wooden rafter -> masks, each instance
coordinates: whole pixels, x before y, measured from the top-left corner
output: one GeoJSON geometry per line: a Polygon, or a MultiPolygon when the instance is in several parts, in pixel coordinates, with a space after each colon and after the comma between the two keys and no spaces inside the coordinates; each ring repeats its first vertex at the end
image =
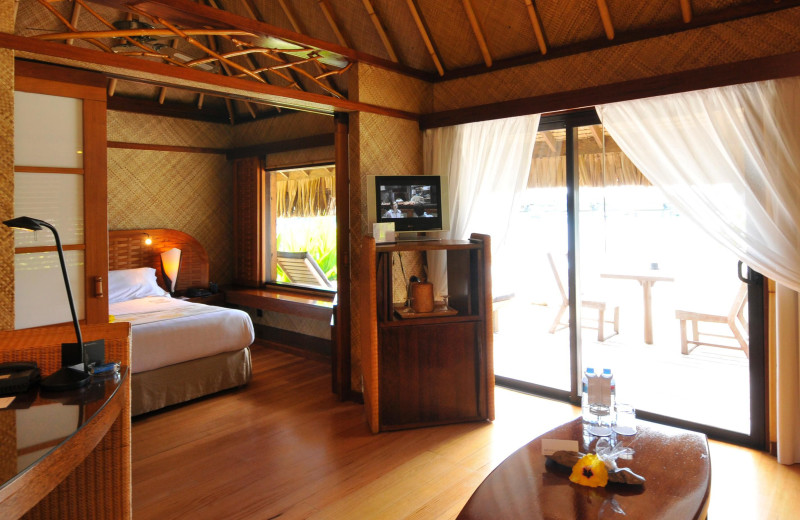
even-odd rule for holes
{"type": "Polygon", "coordinates": [[[532,0],[525,0],[527,10],[535,35],[539,49],[542,55],[547,54],[547,48],[544,40],[544,36],[541,25],[533,5],[532,0]]]}
{"type": "MultiPolygon", "coordinates": [[[[42,5],[64,24],[70,31],[74,32],[78,32],[76,27],[59,12],[45,0],[39,0],[39,3],[42,5]]],[[[110,47],[95,39],[94,38],[86,40],[101,49],[107,52],[112,52],[110,47]]],[[[66,40],[67,38],[63,38],[66,40]]]]}
{"type": "Polygon", "coordinates": [[[406,0],[409,9],[427,49],[430,56],[440,76],[444,76],[444,69],[429,33],[418,6],[416,0],[406,0]]]}
{"type": "MultiPolygon", "coordinates": [[[[324,76],[325,72],[320,64],[315,61],[314,65],[320,74],[315,78],[318,80],[324,79],[324,84],[322,88],[337,97],[344,98],[344,96],[336,89],[334,84],[328,78],[324,76]]],[[[279,0],[282,9],[286,15],[295,31],[299,33],[303,33],[298,21],[284,0],[279,0]]],[[[263,23],[263,19],[257,8],[252,0],[244,0],[244,5],[253,20],[263,23]]],[[[301,90],[305,90],[292,70],[291,73],[292,77],[301,90]]],[[[277,107],[279,111],[281,107],[277,107]]]]}
{"type": "MultiPolygon", "coordinates": [[[[72,25],[77,29],[77,23],[80,16],[81,8],[81,4],[76,2],[77,3],[73,3],[73,8],[71,17],[70,21],[72,25]]],[[[69,45],[73,44],[74,40],[69,39],[65,42],[69,45]]]]}
{"type": "Polygon", "coordinates": [[[320,7],[332,30],[333,30],[339,44],[345,47],[350,47],[334,16],[333,8],[329,0],[317,0],[320,7]]]}
{"type": "Polygon", "coordinates": [[[681,11],[682,13],[682,18],[685,23],[690,23],[692,19],[692,9],[691,0],[680,0],[681,11]]]}
{"type": "MultiPolygon", "coordinates": [[[[235,124],[233,106],[232,102],[226,97],[226,106],[229,112],[231,124],[235,124]]],[[[226,62],[221,62],[222,72],[229,77],[233,75],[230,68],[226,62]]],[[[248,111],[255,120],[256,114],[254,109],[249,101],[243,101],[248,111]]],[[[218,47],[214,36],[208,37],[209,45],[215,52],[218,47]]]]}
{"type": "Polygon", "coordinates": [[[479,23],[475,15],[471,0],[462,0],[462,4],[464,8],[483,57],[485,65],[490,68],[492,64],[492,58],[479,23]]]}
{"type": "Polygon", "coordinates": [[[609,10],[607,5],[606,0],[597,0],[597,4],[604,29],[608,40],[614,40],[614,28],[611,19],[609,10]]]}
{"type": "Polygon", "coordinates": [[[603,149],[603,136],[601,133],[601,127],[597,125],[593,125],[589,127],[591,134],[599,148],[603,149]]]}
{"type": "Polygon", "coordinates": [[[361,0],[368,13],[373,24],[376,29],[383,44],[392,61],[399,62],[398,58],[390,39],[383,26],[379,17],[370,0],[361,0]]]}
{"type": "Polygon", "coordinates": [[[552,153],[557,153],[556,141],[552,131],[548,131],[543,133],[543,137],[545,142],[552,153]]]}

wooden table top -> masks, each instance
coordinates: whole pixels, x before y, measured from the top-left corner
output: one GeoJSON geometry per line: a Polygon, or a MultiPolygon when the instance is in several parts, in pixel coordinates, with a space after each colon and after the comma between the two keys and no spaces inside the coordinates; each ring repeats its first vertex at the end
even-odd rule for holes
{"type": "Polygon", "coordinates": [[[535,439],[512,454],[493,471],[476,490],[457,518],[461,520],[476,519],[517,519],[536,520],[621,518],[620,510],[629,519],[693,519],[705,517],[710,489],[710,462],[707,439],[703,434],[638,420],[638,433],[633,436],[616,436],[617,441],[636,450],[631,460],[618,460],[618,466],[628,468],[647,479],[643,486],[610,483],[604,488],[589,488],[569,482],[570,470],[547,461],[541,450],[541,439],[577,439],[580,452],[593,451],[597,438],[583,435],[582,420],[578,418],[535,439]]]}

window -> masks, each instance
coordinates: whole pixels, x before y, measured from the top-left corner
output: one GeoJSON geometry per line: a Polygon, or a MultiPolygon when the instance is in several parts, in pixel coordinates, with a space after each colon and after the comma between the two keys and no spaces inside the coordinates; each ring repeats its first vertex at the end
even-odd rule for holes
{"type": "Polygon", "coordinates": [[[337,276],[336,237],[335,165],[328,164],[308,167],[276,170],[268,172],[271,178],[268,184],[271,193],[270,200],[275,210],[268,213],[274,216],[274,239],[269,245],[274,267],[270,279],[277,282],[335,290],[337,276]]]}

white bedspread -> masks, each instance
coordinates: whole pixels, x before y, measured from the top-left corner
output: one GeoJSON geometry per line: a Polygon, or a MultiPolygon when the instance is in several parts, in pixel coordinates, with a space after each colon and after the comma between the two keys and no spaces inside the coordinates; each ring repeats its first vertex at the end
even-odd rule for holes
{"type": "Polygon", "coordinates": [[[239,310],[193,303],[171,298],[150,296],[145,298],[110,304],[109,313],[115,316],[116,321],[129,321],[132,325],[132,373],[141,372],[225,352],[239,350],[250,345],[254,340],[254,330],[249,314],[239,310]]]}

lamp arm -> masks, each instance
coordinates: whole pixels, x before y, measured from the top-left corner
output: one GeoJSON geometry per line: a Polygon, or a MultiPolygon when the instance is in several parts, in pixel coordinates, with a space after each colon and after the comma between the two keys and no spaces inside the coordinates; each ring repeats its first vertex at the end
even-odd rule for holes
{"type": "Polygon", "coordinates": [[[54,236],[58,253],[66,290],[78,344],[82,352],[84,347],[81,333],[71,290],[67,271],[64,256],[62,245],[57,231],[54,226],[45,221],[36,219],[36,222],[41,225],[50,229],[54,236]]]}

